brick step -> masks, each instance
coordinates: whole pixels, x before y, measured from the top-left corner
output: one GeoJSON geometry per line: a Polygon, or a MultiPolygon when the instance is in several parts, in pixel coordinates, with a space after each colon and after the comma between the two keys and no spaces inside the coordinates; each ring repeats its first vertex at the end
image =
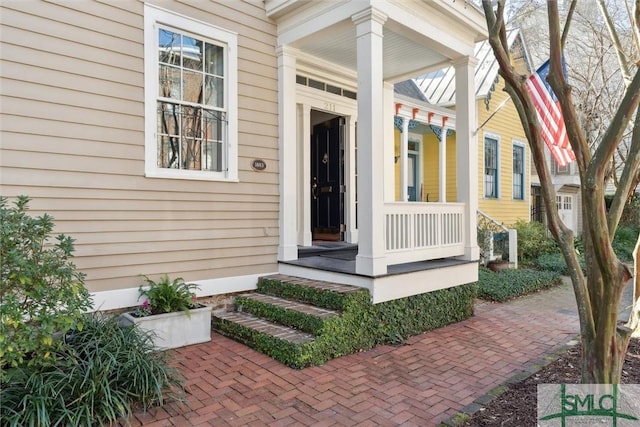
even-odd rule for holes
{"type": "Polygon", "coordinates": [[[302,368],[323,363],[331,358],[346,354],[371,345],[368,341],[361,343],[351,338],[358,337],[360,329],[354,331],[344,327],[344,308],[353,310],[354,304],[366,304],[370,299],[368,291],[362,288],[306,279],[278,274],[259,278],[257,292],[240,295],[235,298],[233,312],[214,313],[212,317],[212,328],[220,333],[247,345],[293,368],[302,368]]]}
{"type": "Polygon", "coordinates": [[[237,328],[229,327],[229,325],[236,325],[245,330],[241,335],[233,334],[231,337],[238,340],[245,336],[244,343],[251,346],[255,340],[252,336],[259,334],[265,335],[294,344],[304,344],[314,340],[314,336],[295,329],[271,322],[267,320],[247,313],[237,312],[214,313],[212,317],[217,330],[228,336],[226,332],[237,328]]]}
{"type": "Polygon", "coordinates": [[[338,311],[323,308],[293,300],[286,299],[270,295],[254,293],[238,296],[235,301],[235,309],[239,312],[247,312],[256,316],[261,317],[273,322],[298,329],[305,332],[316,335],[319,333],[324,325],[325,321],[339,315],[338,311]]]}
{"type": "Polygon", "coordinates": [[[345,302],[352,293],[363,291],[363,288],[352,286],[333,283],[324,281],[314,280],[285,275],[277,274],[275,275],[261,277],[258,282],[257,291],[259,293],[275,296],[286,299],[292,299],[316,306],[331,310],[343,310],[345,302]]]}

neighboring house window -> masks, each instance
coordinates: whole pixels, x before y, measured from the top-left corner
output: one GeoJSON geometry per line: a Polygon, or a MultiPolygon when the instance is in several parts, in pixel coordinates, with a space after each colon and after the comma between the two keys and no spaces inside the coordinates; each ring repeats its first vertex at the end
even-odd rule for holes
{"type": "Polygon", "coordinates": [[[524,147],[519,145],[513,145],[513,199],[524,200],[524,147]]]}
{"type": "Polygon", "coordinates": [[[562,196],[556,196],[556,201],[557,209],[560,210],[562,209],[562,196]]]}
{"type": "Polygon", "coordinates": [[[485,137],[484,150],[485,172],[485,178],[484,182],[485,190],[485,197],[492,198],[498,198],[498,140],[490,137],[485,137]]]}
{"type": "Polygon", "coordinates": [[[237,181],[237,34],[149,5],[145,5],[145,174],[150,177],[237,181]]]}
{"type": "Polygon", "coordinates": [[[560,166],[553,158],[554,169],[555,167],[555,173],[558,175],[566,175],[570,174],[570,164],[567,164],[563,166],[560,166]]]}

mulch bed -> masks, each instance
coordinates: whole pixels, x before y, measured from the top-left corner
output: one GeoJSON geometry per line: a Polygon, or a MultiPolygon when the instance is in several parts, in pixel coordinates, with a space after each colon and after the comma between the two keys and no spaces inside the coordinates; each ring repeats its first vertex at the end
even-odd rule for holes
{"type": "MultiPolygon", "coordinates": [[[[535,427],[537,423],[537,384],[575,384],[580,383],[581,347],[579,343],[561,354],[559,358],[522,381],[509,385],[504,393],[498,396],[482,409],[473,414],[462,426],[468,427],[501,426],[535,427]]],[[[621,383],[632,384],[640,384],[640,339],[633,339],[630,344],[623,369],[621,383]]]]}

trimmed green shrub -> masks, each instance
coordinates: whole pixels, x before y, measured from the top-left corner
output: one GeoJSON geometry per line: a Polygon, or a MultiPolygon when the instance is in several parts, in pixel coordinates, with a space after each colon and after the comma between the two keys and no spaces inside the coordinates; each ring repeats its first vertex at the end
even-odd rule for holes
{"type": "Polygon", "coordinates": [[[168,399],[180,399],[182,394],[181,378],[176,369],[168,366],[169,353],[153,352],[154,346],[150,336],[136,327],[119,327],[116,318],[85,315],[83,330],[72,330],[65,336],[56,363],[47,367],[25,366],[9,369],[0,389],[0,416],[3,425],[12,426],[63,426],[85,426],[114,422],[120,417],[129,418],[134,403],[141,403],[145,410],[151,405],[162,404],[168,399]]]}
{"type": "Polygon", "coordinates": [[[559,273],[548,271],[539,271],[528,269],[507,269],[494,272],[485,268],[480,268],[479,272],[478,291],[478,297],[482,299],[501,302],[536,291],[561,284],[561,277],[559,273]]]}
{"type": "Polygon", "coordinates": [[[53,218],[47,214],[37,217],[27,215],[29,198],[25,196],[18,196],[11,207],[5,197],[0,198],[0,276],[0,374],[9,367],[28,366],[47,366],[54,363],[62,344],[55,336],[64,334],[72,328],[82,329],[83,314],[92,306],[91,298],[83,283],[84,277],[70,260],[74,249],[72,238],[62,235],[57,236],[53,242],[49,239],[54,227],[53,218]]]}
{"type": "MultiPolygon", "coordinates": [[[[568,275],[568,269],[566,263],[562,254],[557,252],[542,255],[535,259],[534,263],[533,263],[536,268],[540,270],[547,271],[556,272],[562,275],[568,275]]],[[[578,257],[583,273],[587,274],[586,273],[586,265],[583,256],[580,254],[578,257]]]]}
{"type": "Polygon", "coordinates": [[[521,220],[515,223],[513,227],[517,230],[518,236],[518,259],[520,263],[526,264],[530,263],[543,254],[549,253],[557,250],[557,246],[554,240],[548,237],[544,224],[537,222],[529,222],[521,220]]]}

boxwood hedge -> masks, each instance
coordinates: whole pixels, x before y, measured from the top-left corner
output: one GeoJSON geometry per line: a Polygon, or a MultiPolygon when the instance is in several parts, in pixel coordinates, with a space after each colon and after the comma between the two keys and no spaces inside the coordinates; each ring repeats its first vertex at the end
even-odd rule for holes
{"type": "Polygon", "coordinates": [[[500,302],[543,289],[561,284],[561,274],[551,271],[540,271],[528,269],[508,269],[495,272],[485,268],[480,268],[479,274],[478,291],[478,297],[482,299],[500,302]]]}

